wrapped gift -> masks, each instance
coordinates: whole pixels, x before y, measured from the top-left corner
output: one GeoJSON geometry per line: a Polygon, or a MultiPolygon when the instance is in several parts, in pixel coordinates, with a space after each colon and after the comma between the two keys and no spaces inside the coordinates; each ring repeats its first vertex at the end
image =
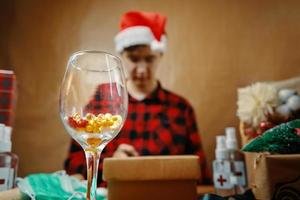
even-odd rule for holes
{"type": "Polygon", "coordinates": [[[300,119],[300,77],[295,77],[287,80],[272,82],[258,82],[243,88],[238,88],[238,99],[237,103],[238,107],[237,114],[240,120],[240,130],[242,142],[243,146],[244,145],[254,138],[263,134],[267,130],[277,125],[296,119],[300,119]]]}
{"type": "Polygon", "coordinates": [[[0,70],[0,123],[2,123],[8,126],[12,126],[13,121],[14,117],[14,112],[16,101],[16,79],[15,75],[13,71],[5,70],[0,70]]]}
{"type": "Polygon", "coordinates": [[[243,147],[242,151],[251,152],[260,152],[258,153],[246,153],[246,158],[250,185],[252,188],[255,195],[256,199],[289,199],[293,200],[300,199],[300,124],[300,120],[298,119],[287,123],[283,123],[273,128],[268,130],[262,135],[257,137],[243,147]]]}
{"type": "Polygon", "coordinates": [[[246,153],[245,156],[247,168],[247,172],[249,185],[252,189],[257,199],[300,199],[299,179],[300,175],[299,167],[300,163],[300,121],[295,119],[300,119],[300,77],[294,78],[278,82],[258,82],[238,90],[238,109],[237,114],[240,120],[240,132],[244,151],[251,152],[259,152],[257,153],[246,153]]]}
{"type": "Polygon", "coordinates": [[[283,199],[296,200],[300,200],[300,154],[274,155],[263,153],[246,153],[248,171],[250,172],[249,177],[249,185],[252,189],[256,199],[261,200],[271,199],[278,200],[283,199]]]}
{"type": "Polygon", "coordinates": [[[154,200],[164,200],[168,199],[177,200],[188,199],[190,200],[197,199],[196,184],[200,176],[200,168],[197,156],[149,156],[145,157],[134,157],[122,159],[112,158],[107,158],[104,160],[103,179],[107,181],[108,185],[108,198],[111,200],[154,200]]]}

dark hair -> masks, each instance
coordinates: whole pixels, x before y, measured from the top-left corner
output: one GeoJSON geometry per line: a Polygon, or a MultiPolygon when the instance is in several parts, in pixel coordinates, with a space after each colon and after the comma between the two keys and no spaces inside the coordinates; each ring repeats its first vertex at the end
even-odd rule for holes
{"type": "Polygon", "coordinates": [[[146,47],[149,45],[143,44],[137,44],[139,45],[135,45],[124,48],[123,52],[128,51],[126,52],[131,52],[137,50],[137,49],[142,47],[146,47]]]}

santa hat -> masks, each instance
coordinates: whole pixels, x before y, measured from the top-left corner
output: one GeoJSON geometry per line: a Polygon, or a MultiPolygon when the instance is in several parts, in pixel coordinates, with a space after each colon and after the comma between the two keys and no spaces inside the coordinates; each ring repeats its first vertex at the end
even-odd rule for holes
{"type": "Polygon", "coordinates": [[[157,13],[137,11],[131,11],[124,14],[121,19],[120,26],[120,32],[116,35],[115,40],[116,48],[117,52],[122,52],[125,48],[136,45],[150,45],[152,50],[155,51],[164,52],[166,48],[166,31],[165,33],[166,16],[161,15],[157,13]]]}

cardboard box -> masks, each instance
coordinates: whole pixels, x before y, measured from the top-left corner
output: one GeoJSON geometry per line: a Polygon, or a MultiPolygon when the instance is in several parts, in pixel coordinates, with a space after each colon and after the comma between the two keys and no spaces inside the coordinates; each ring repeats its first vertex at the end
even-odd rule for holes
{"type": "Polygon", "coordinates": [[[246,161],[247,165],[249,186],[251,187],[255,196],[259,200],[275,199],[279,199],[300,200],[300,154],[278,155],[273,155],[261,153],[246,153],[246,161]]]}
{"type": "Polygon", "coordinates": [[[123,159],[111,158],[107,158],[104,160],[103,179],[107,181],[108,185],[108,196],[109,200],[168,200],[166,199],[175,200],[196,200],[197,198],[196,184],[200,176],[200,168],[197,156],[148,156],[144,157],[132,157],[123,159]]]}

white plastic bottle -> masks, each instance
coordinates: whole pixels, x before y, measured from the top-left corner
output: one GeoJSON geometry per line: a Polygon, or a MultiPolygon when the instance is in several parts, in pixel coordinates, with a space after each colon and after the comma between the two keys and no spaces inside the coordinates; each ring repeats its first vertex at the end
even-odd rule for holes
{"type": "Polygon", "coordinates": [[[213,161],[213,175],[214,185],[216,192],[217,195],[224,196],[234,195],[235,193],[234,187],[231,182],[230,177],[231,179],[231,164],[229,158],[229,153],[226,147],[226,143],[225,136],[217,136],[216,139],[217,144],[216,147],[215,152],[216,160],[213,161]]]}
{"type": "Polygon", "coordinates": [[[243,194],[245,191],[247,185],[246,182],[246,175],[245,166],[242,154],[239,150],[236,135],[236,129],[233,127],[228,127],[225,129],[226,137],[226,148],[228,149],[230,162],[233,163],[232,169],[231,182],[234,186],[236,194],[243,194]]]}
{"type": "Polygon", "coordinates": [[[1,124],[0,125],[0,191],[4,191],[12,188],[15,187],[15,181],[17,174],[18,161],[18,157],[15,154],[11,153],[11,127],[6,127],[5,125],[1,124]]]}

